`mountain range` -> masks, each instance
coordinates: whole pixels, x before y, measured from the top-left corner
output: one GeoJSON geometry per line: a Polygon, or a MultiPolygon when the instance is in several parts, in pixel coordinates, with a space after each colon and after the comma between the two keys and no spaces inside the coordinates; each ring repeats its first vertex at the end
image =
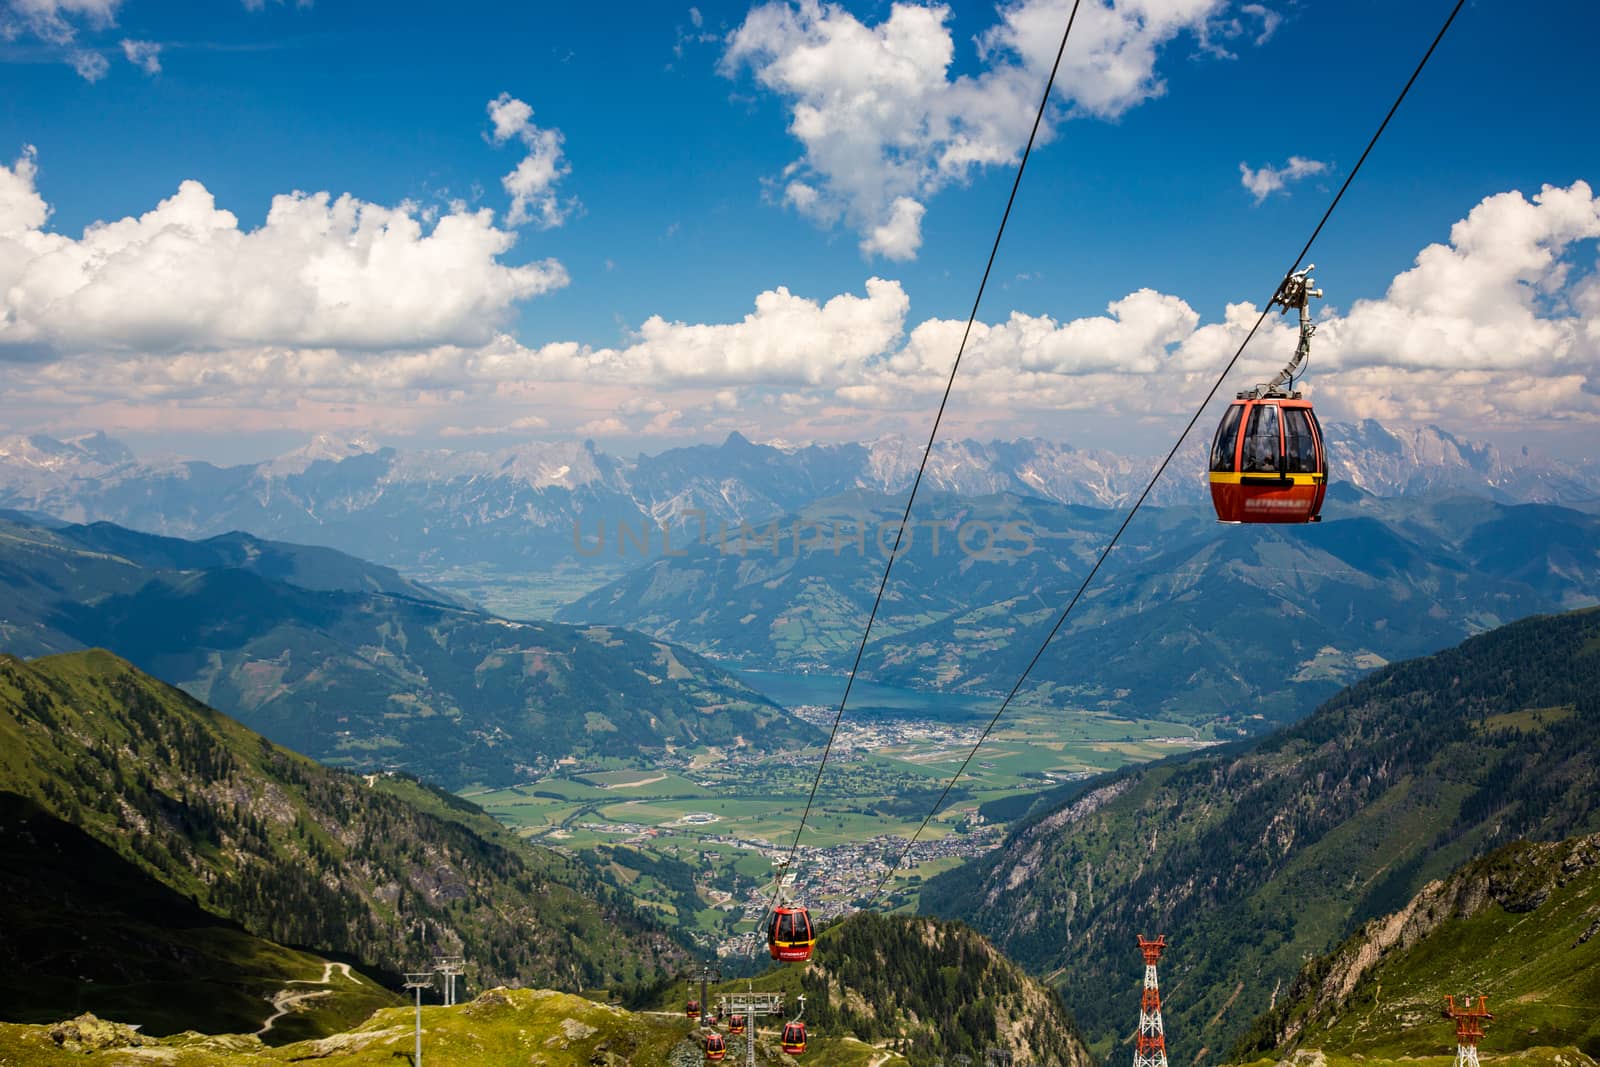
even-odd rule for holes
{"type": "MultiPolygon", "coordinates": [[[[662,525],[680,538],[704,526],[736,525],[796,512],[822,499],[853,491],[899,494],[909,486],[921,454],[921,442],[899,437],[832,445],[755,444],[735,432],[719,445],[697,445],[624,460],[586,443],[529,443],[491,451],[405,450],[380,446],[368,438],[319,436],[306,446],[269,461],[225,467],[181,459],[138,460],[123,444],[99,433],[63,440],[37,434],[0,439],[0,506],[76,522],[108,521],[145,531],[198,539],[234,530],[336,548],[416,574],[442,574],[454,567],[492,567],[510,571],[631,562],[633,549],[620,549],[620,527],[636,534],[662,525]]],[[[1436,427],[1391,429],[1372,421],[1327,426],[1332,480],[1381,496],[1444,490],[1475,492],[1504,503],[1553,502],[1588,508],[1600,501],[1600,464],[1567,462],[1462,440],[1436,427]]],[[[933,449],[924,488],[967,496],[1011,493],[1072,505],[1118,508],[1135,498],[1156,466],[1154,459],[1033,439],[1009,441],[946,441],[933,449]]],[[[1207,500],[1203,474],[1207,440],[1192,439],[1150,498],[1156,504],[1196,504],[1207,500]]],[[[663,551],[658,528],[645,556],[663,551]]]]}
{"type": "Polygon", "coordinates": [[[1168,1041],[1181,1063],[1220,1063],[1256,1017],[1289,992],[1306,953],[1326,952],[1367,921],[1399,909],[1431,879],[1444,877],[1465,860],[1518,839],[1553,840],[1600,830],[1600,756],[1592,742],[1600,723],[1600,608],[1515,622],[1435,655],[1388,666],[1340,693],[1304,721],[1259,741],[1125,770],[1092,783],[1066,804],[1027,820],[995,853],[928,881],[920,903],[928,913],[964,917],[1025,968],[1056,981],[1098,1056],[1121,1058],[1133,1018],[1125,998],[1141,977],[1135,937],[1165,934],[1170,945],[1162,964],[1168,1041]]]}
{"type": "MultiPolygon", "coordinates": [[[[1449,646],[1467,635],[1528,614],[1600,602],[1600,517],[1551,505],[1505,505],[1476,497],[1421,494],[1385,499],[1340,486],[1328,520],[1312,526],[1220,527],[1196,508],[1149,508],[1133,526],[1032,674],[1031,698],[1120,716],[1216,724],[1221,737],[1295,719],[1376,665],[1449,646]]],[[[1011,495],[972,498],[925,493],[878,611],[862,677],[917,689],[1003,695],[1021,673],[1118,524],[1120,513],[1011,495]]],[[[900,498],[858,492],[822,501],[744,538],[690,547],[653,561],[561,608],[558,620],[631,626],[719,659],[779,670],[845,672],[854,658],[903,506],[900,498]]]]}
{"type": "Polygon", "coordinates": [[[103,646],[279,742],[322,761],[369,770],[405,770],[453,788],[469,783],[508,784],[573,757],[660,757],[670,746],[767,744],[775,723],[787,739],[816,733],[696,654],[622,629],[513,622],[461,605],[453,598],[332,550],[288,545],[232,533],[199,543],[149,535],[105,524],[49,527],[0,519],[0,649],[22,656],[103,646]]]}

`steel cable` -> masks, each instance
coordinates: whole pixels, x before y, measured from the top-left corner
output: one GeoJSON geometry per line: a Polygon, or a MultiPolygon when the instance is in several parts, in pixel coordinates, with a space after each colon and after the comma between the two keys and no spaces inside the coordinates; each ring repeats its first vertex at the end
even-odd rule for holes
{"type": "Polygon", "coordinates": [[[837,736],[845,709],[876,619],[931,452],[972,330],[1023,175],[1037,137],[1081,1],[1074,0],[1026,145],[1022,154],[1012,186],[921,461],[910,491],[896,537],[888,559],[831,729],[814,777],[806,805],[787,856],[779,870],[771,899],[757,928],[758,933],[778,905],[785,873],[792,871],[800,840],[809,818],[826,764],[837,736]]]}
{"type": "MultiPolygon", "coordinates": [[[[893,865],[886,870],[861,910],[871,908],[946,800],[951,790],[964,773],[1094,579],[1139,510],[1266,318],[1272,306],[1269,300],[1234,355],[1228,362],[1143,490],[1004,700],[893,865]]],[[[1463,6],[1466,0],[1457,0],[1451,11],[1292,264],[1282,276],[1286,278],[1298,269],[1463,6]]]]}

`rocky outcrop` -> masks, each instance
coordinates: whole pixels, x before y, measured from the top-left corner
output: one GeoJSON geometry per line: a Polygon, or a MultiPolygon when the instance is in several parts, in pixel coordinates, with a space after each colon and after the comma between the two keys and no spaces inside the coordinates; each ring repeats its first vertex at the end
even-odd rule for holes
{"type": "Polygon", "coordinates": [[[84,1053],[121,1048],[136,1047],[146,1043],[137,1031],[137,1027],[100,1019],[92,1013],[83,1013],[75,1018],[58,1023],[49,1028],[49,1036],[56,1045],[69,1051],[84,1053]]]}
{"type": "Polygon", "coordinates": [[[1293,985],[1274,1037],[1279,1046],[1290,1044],[1310,1027],[1332,1025],[1359,984],[1387,958],[1410,951],[1446,922],[1472,919],[1493,905],[1515,914],[1535,911],[1573,878],[1600,866],[1600,833],[1559,842],[1513,844],[1424,887],[1401,910],[1369,922],[1332,953],[1308,965],[1293,985]]]}

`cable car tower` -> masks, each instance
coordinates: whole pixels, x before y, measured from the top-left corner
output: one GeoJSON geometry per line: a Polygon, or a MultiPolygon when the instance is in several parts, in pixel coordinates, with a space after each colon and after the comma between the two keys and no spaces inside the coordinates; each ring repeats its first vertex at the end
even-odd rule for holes
{"type": "Polygon", "coordinates": [[[407,972],[405,976],[404,989],[415,991],[415,1049],[412,1067],[421,1067],[422,1059],[421,995],[424,988],[432,988],[435,972],[407,972]]]}
{"type": "Polygon", "coordinates": [[[757,1018],[784,1014],[783,994],[779,993],[756,993],[748,987],[752,984],[747,980],[747,990],[743,993],[719,995],[719,1011],[723,1017],[731,1020],[735,1016],[743,1016],[747,1023],[748,1032],[745,1036],[745,1067],[755,1067],[755,1045],[758,1031],[757,1018]]]}
{"type": "Polygon", "coordinates": [[[721,968],[707,961],[696,969],[680,976],[689,982],[689,997],[685,1007],[686,1017],[698,1022],[710,1007],[707,984],[722,981],[721,968]],[[699,998],[695,1000],[694,991],[696,981],[699,987],[699,998]]]}
{"type": "Polygon", "coordinates": [[[452,955],[434,957],[436,970],[444,979],[444,1002],[446,1006],[453,1006],[457,1004],[456,993],[456,979],[464,973],[464,957],[452,955]]]}
{"type": "Polygon", "coordinates": [[[1494,1018],[1487,1008],[1486,998],[1480,995],[1475,1002],[1471,996],[1463,998],[1463,1006],[1457,1007],[1454,996],[1447,996],[1443,1016],[1455,1020],[1458,1045],[1453,1067],[1480,1067],[1477,1044],[1485,1036],[1484,1022],[1494,1018]]]}
{"type": "Polygon", "coordinates": [[[1168,1067],[1158,983],[1157,963],[1166,946],[1164,935],[1149,941],[1141,935],[1138,939],[1138,945],[1146,963],[1143,993],[1134,1062],[1134,1067],[1168,1067]]]}

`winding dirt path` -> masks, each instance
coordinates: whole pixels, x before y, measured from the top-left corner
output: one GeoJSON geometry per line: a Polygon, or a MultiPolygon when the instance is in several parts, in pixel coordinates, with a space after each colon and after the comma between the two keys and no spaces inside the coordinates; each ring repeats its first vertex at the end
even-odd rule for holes
{"type": "MultiPolygon", "coordinates": [[[[891,1050],[887,1049],[888,1041],[873,1043],[868,1046],[881,1051],[868,1063],[868,1067],[881,1067],[891,1059],[895,1055],[891,1050]]],[[[861,1044],[868,1044],[865,1042],[857,1042],[861,1044]]]]}
{"type": "Polygon", "coordinates": [[[334,971],[338,970],[347,981],[356,982],[348,964],[325,961],[322,976],[316,980],[290,980],[269,999],[274,1010],[255,1035],[262,1036],[270,1032],[277,1021],[286,1015],[299,1010],[305,1003],[334,994],[332,988],[299,992],[289,987],[296,985],[315,985],[328,986],[332,984],[334,971]]]}

